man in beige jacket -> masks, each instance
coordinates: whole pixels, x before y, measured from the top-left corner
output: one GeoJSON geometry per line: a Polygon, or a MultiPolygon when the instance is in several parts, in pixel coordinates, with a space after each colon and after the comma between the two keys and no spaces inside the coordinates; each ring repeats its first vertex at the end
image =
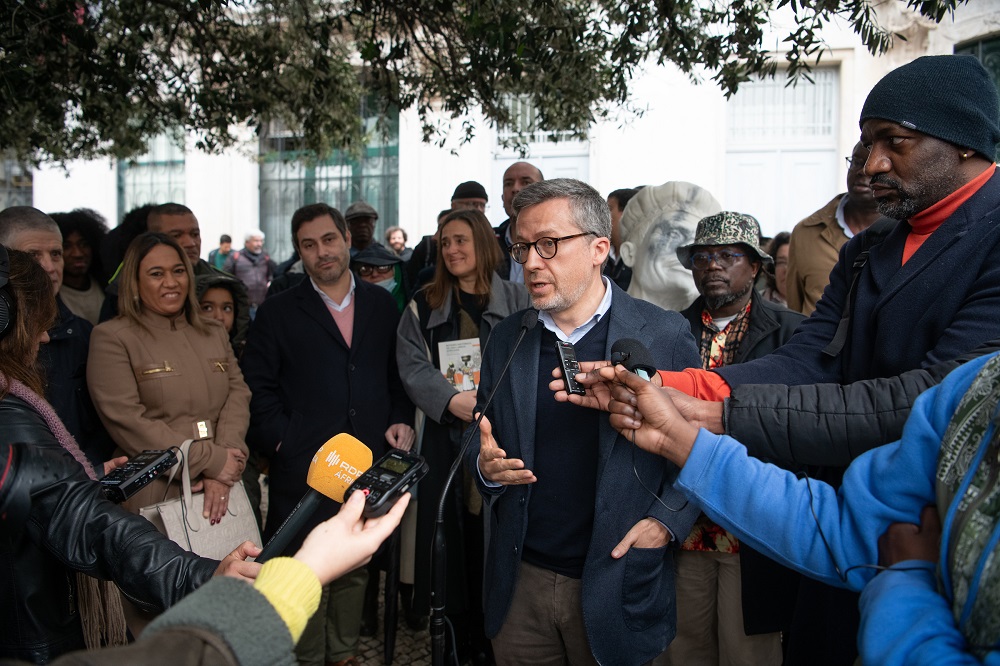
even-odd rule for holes
{"type": "Polygon", "coordinates": [[[798,223],[793,229],[790,242],[786,290],[787,308],[810,316],[829,281],[829,274],[838,259],[840,249],[851,237],[869,227],[879,217],[868,178],[862,171],[869,152],[858,142],[848,159],[847,192],[837,196],[822,208],[798,223]]]}

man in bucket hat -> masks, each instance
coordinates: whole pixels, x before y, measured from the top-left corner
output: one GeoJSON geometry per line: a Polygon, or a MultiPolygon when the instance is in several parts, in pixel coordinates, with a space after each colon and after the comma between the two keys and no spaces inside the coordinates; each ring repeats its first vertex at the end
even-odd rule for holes
{"type": "MultiPolygon", "coordinates": [[[[799,576],[745,546],[724,529],[702,514],[676,554],[677,634],[667,650],[673,664],[714,662],[750,666],[782,663],[781,630],[787,630],[786,620],[792,605],[799,576]]],[[[682,314],[690,322],[692,333],[699,346],[703,369],[711,369],[755,359],[771,352],[788,340],[804,316],[761,298],[753,286],[762,265],[772,263],[772,258],[760,248],[760,228],[757,219],[747,214],[724,211],[699,220],[693,243],[676,248],[677,259],[691,272],[700,296],[682,314]]]]}

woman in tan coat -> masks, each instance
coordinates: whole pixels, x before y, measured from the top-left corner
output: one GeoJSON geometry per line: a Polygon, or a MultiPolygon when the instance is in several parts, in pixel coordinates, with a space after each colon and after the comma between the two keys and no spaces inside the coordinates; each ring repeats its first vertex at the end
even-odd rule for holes
{"type": "MultiPolygon", "coordinates": [[[[245,383],[223,326],[217,322],[200,318],[191,264],[175,241],[164,234],[147,233],[134,240],[126,253],[120,277],[119,316],[96,327],[92,334],[87,373],[88,385],[98,413],[122,453],[131,456],[148,449],[167,449],[193,438],[189,456],[192,479],[201,482],[205,492],[205,517],[217,524],[227,512],[229,489],[240,477],[248,452],[244,439],[248,425],[250,391],[245,383]]],[[[168,489],[166,477],[158,478],[124,504],[135,513],[139,508],[180,495],[179,475],[168,489]]]]}

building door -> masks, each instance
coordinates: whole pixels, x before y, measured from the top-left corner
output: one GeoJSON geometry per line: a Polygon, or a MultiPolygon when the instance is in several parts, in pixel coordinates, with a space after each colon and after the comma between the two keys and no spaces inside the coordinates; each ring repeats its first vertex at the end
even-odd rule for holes
{"type": "Polygon", "coordinates": [[[743,84],[727,105],[727,136],[725,208],[751,214],[759,219],[764,236],[772,236],[779,231],[790,231],[796,223],[829,201],[844,186],[839,181],[837,142],[839,76],[837,68],[815,68],[812,74],[813,82],[802,80],[795,86],[787,86],[786,73],[778,71],[774,79],[762,79],[743,84]]]}
{"type": "MultiPolygon", "coordinates": [[[[544,129],[538,127],[534,110],[525,98],[513,98],[509,101],[522,139],[527,136],[526,154],[522,157],[517,150],[504,145],[519,135],[517,130],[503,130],[498,133],[488,192],[492,196],[503,191],[503,175],[507,168],[516,162],[523,161],[528,162],[540,169],[546,179],[571,178],[587,182],[589,178],[589,141],[573,139],[567,134],[559,137],[560,141],[552,141],[544,129]]],[[[507,219],[500,199],[494,201],[491,197],[488,217],[495,226],[507,219]]]]}

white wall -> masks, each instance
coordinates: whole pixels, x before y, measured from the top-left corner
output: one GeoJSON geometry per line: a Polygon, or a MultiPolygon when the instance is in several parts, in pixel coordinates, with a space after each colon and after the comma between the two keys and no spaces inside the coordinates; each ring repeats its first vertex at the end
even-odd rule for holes
{"type": "Polygon", "coordinates": [[[117,174],[115,163],[110,160],[100,160],[88,161],[77,160],[69,163],[64,167],[46,166],[33,173],[33,206],[47,213],[64,212],[79,208],[88,208],[96,211],[107,219],[109,227],[117,226],[119,219],[117,208],[117,174]]]}
{"type": "MultiPolygon", "coordinates": [[[[479,182],[488,188],[490,181],[493,139],[493,133],[483,122],[481,117],[473,117],[478,132],[471,142],[462,145],[459,140],[461,125],[459,120],[451,124],[452,132],[445,147],[423,143],[419,119],[415,110],[411,109],[400,114],[399,133],[399,225],[407,231],[410,246],[416,245],[422,235],[435,233],[439,211],[450,207],[451,196],[459,183],[472,180],[479,182]]],[[[490,208],[502,207],[500,192],[488,192],[490,208]]]]}
{"type": "MultiPolygon", "coordinates": [[[[234,149],[219,155],[208,155],[195,149],[191,141],[185,156],[185,199],[182,203],[192,209],[199,221],[202,235],[202,256],[207,257],[208,252],[217,247],[219,236],[225,232],[233,236],[235,247],[242,247],[243,234],[259,226],[259,169],[255,158],[242,149],[234,149]]],[[[78,208],[93,208],[106,218],[110,227],[116,227],[125,211],[118,211],[117,164],[111,160],[72,161],[66,167],[46,166],[34,173],[33,205],[44,212],[63,212],[78,208]]]]}
{"type": "Polygon", "coordinates": [[[206,259],[209,252],[218,246],[219,235],[226,233],[232,236],[234,248],[242,248],[244,235],[249,231],[259,228],[259,167],[255,158],[241,149],[230,150],[221,155],[208,155],[197,150],[190,144],[185,156],[185,169],[186,205],[193,211],[198,219],[202,237],[202,256],[206,259]]]}

